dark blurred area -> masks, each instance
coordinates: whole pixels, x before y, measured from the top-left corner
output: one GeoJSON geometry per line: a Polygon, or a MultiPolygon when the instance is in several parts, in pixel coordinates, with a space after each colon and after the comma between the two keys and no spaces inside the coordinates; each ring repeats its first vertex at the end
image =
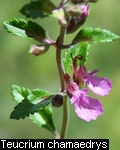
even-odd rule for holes
{"type": "MultiPolygon", "coordinates": [[[[13,100],[11,94],[11,86],[14,84],[28,88],[32,89],[37,88],[42,88],[52,92],[59,92],[60,86],[59,76],[55,59],[55,50],[52,46],[48,52],[41,56],[35,57],[29,53],[29,49],[32,44],[39,44],[37,41],[24,39],[20,37],[14,36],[11,34],[7,33],[2,24],[3,21],[13,18],[29,20],[19,12],[22,6],[29,2],[29,0],[22,0],[18,1],[14,0],[1,0],[0,5],[0,70],[0,134],[0,138],[30,138],[37,138],[41,139],[54,138],[54,137],[51,133],[44,129],[39,127],[35,124],[28,118],[17,120],[13,120],[9,118],[12,111],[16,104],[13,100]]],[[[67,138],[81,138],[79,139],[88,138],[94,139],[99,138],[106,139],[110,139],[110,150],[119,150],[120,146],[120,84],[120,43],[119,39],[111,43],[99,43],[91,45],[88,58],[87,65],[87,69],[90,70],[99,69],[98,76],[102,77],[106,77],[110,79],[112,83],[112,89],[109,95],[104,97],[99,97],[92,94],[92,96],[97,98],[103,103],[104,109],[104,114],[99,117],[96,121],[86,122],[78,118],[74,111],[74,106],[70,104],[70,120],[68,130],[67,138]]],[[[90,3],[90,14],[86,22],[82,27],[91,27],[95,28],[98,27],[109,30],[115,34],[120,35],[120,1],[118,0],[113,1],[107,0],[101,0],[96,3],[90,3]]],[[[49,18],[41,19],[39,18],[35,20],[38,23],[48,31],[50,37],[55,41],[59,33],[59,26],[57,22],[54,18],[49,18]]],[[[53,118],[55,122],[56,127],[59,133],[62,122],[62,108],[53,108],[53,118]]],[[[65,43],[69,43],[73,38],[78,31],[72,34],[66,35],[65,43]]],[[[56,4],[60,1],[52,0],[56,4]]]]}

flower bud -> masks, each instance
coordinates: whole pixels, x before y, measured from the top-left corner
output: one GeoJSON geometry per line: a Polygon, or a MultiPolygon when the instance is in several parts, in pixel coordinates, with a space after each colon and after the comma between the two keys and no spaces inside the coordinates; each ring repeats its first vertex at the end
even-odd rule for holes
{"type": "Polygon", "coordinates": [[[91,2],[97,2],[99,0],[72,0],[70,1],[74,4],[86,3],[91,2]]]}
{"type": "Polygon", "coordinates": [[[44,53],[49,49],[49,45],[47,44],[43,44],[45,45],[38,45],[40,46],[32,45],[30,48],[29,53],[30,53],[36,56],[40,55],[44,53]]]}
{"type": "Polygon", "coordinates": [[[74,72],[73,75],[73,81],[76,82],[79,87],[85,86],[84,85],[84,80],[83,79],[85,78],[87,71],[86,73],[86,69],[82,64],[78,65],[78,61],[80,61],[84,58],[83,57],[82,55],[79,55],[75,56],[73,59],[72,57],[73,65],[74,72]]]}
{"type": "Polygon", "coordinates": [[[72,17],[71,18],[68,23],[66,30],[66,34],[72,33],[76,31],[79,27],[83,25],[87,18],[89,14],[89,7],[86,3],[85,5],[79,5],[79,9],[81,10],[81,14],[79,16],[75,17],[76,16],[72,17]]]}
{"type": "Polygon", "coordinates": [[[81,15],[82,13],[82,12],[79,5],[66,5],[64,6],[64,10],[66,14],[67,16],[68,14],[68,17],[71,17],[69,18],[73,17],[77,17],[81,15]]]}
{"type": "Polygon", "coordinates": [[[63,93],[59,93],[53,97],[52,102],[52,106],[57,107],[61,107],[63,104],[63,93]]]}
{"type": "Polygon", "coordinates": [[[56,17],[58,22],[61,26],[65,26],[67,23],[64,11],[63,9],[57,9],[53,11],[53,16],[55,16],[56,17]]]}

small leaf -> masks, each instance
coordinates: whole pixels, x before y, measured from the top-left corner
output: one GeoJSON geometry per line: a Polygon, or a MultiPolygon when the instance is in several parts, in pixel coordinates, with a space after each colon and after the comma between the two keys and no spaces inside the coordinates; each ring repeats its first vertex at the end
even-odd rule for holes
{"type": "Polygon", "coordinates": [[[39,126],[44,128],[48,130],[54,134],[55,131],[56,133],[55,127],[53,122],[52,113],[52,109],[49,107],[44,107],[44,108],[40,110],[36,113],[34,115],[30,115],[29,117],[33,122],[39,126]]]}
{"type": "Polygon", "coordinates": [[[88,52],[88,51],[90,47],[90,45],[89,44],[85,42],[80,42],[82,43],[79,43],[70,48],[65,52],[65,57],[64,55],[63,61],[65,69],[65,72],[69,74],[71,72],[72,64],[72,60],[71,55],[73,58],[79,55],[83,58],[80,60],[80,63],[85,64],[87,60],[88,52]]]}
{"type": "Polygon", "coordinates": [[[81,30],[80,31],[75,37],[72,42],[74,44],[78,43],[79,42],[88,42],[92,43],[103,42],[111,42],[116,39],[119,38],[120,38],[119,36],[107,30],[98,28],[92,29],[91,27],[87,27],[85,28],[84,28],[81,30]]]}
{"type": "Polygon", "coordinates": [[[51,92],[46,91],[42,89],[35,89],[31,91],[33,92],[32,93],[37,96],[41,98],[48,96],[52,95],[51,94],[51,92]]]}
{"type": "Polygon", "coordinates": [[[54,134],[56,134],[56,130],[53,122],[52,115],[52,110],[51,108],[47,106],[51,101],[54,95],[49,92],[42,89],[35,89],[31,91],[31,90],[24,87],[20,87],[16,85],[12,85],[12,91],[11,91],[13,98],[18,104],[15,108],[15,110],[11,113],[10,118],[13,119],[18,119],[28,117],[35,123],[39,126],[49,130],[50,131],[54,134]]]}
{"type": "Polygon", "coordinates": [[[17,119],[17,120],[21,118],[24,119],[24,118],[29,116],[31,113],[33,115],[36,111],[37,113],[40,108],[42,109],[49,104],[53,96],[50,96],[41,101],[37,104],[32,104],[29,100],[25,99],[21,101],[23,102],[17,103],[19,104],[15,107],[13,112],[11,113],[10,118],[13,119],[17,119]]]}
{"type": "Polygon", "coordinates": [[[28,4],[27,4],[21,8],[20,12],[24,15],[29,18],[29,17],[36,18],[40,17],[43,18],[48,16],[53,13],[51,12],[55,9],[56,9],[55,5],[49,0],[43,0],[45,1],[41,0],[37,0],[39,1],[32,1],[28,4]]]}
{"type": "Polygon", "coordinates": [[[13,97],[14,100],[18,103],[22,101],[22,100],[28,98],[26,97],[32,93],[30,89],[24,87],[20,87],[16,85],[12,85],[11,93],[13,97]]]}
{"type": "Polygon", "coordinates": [[[65,53],[64,57],[63,58],[63,62],[65,70],[66,73],[70,74],[72,66],[72,62],[70,49],[68,49],[65,53]]]}
{"type": "Polygon", "coordinates": [[[21,18],[19,22],[18,20],[14,18],[15,19],[12,19],[8,21],[4,21],[3,24],[4,26],[7,30],[7,32],[12,33],[14,35],[19,36],[25,38],[26,38],[30,39],[28,38],[32,39],[33,38],[28,37],[27,34],[26,34],[24,29],[22,29],[24,28],[20,26],[28,24],[23,20],[21,18]]]}
{"type": "Polygon", "coordinates": [[[13,112],[11,113],[10,118],[11,119],[17,119],[17,120],[21,118],[24,119],[26,117],[28,117],[31,112],[31,108],[35,105],[31,103],[29,103],[31,102],[26,99],[25,99],[21,102],[15,107],[13,112]]]}
{"type": "Polygon", "coordinates": [[[6,28],[8,32],[13,34],[14,35],[19,36],[25,38],[33,38],[39,41],[44,43],[44,42],[49,44],[51,42],[46,31],[39,25],[35,22],[30,21],[26,22],[26,21],[22,19],[18,20],[16,18],[12,18],[14,19],[10,19],[9,21],[4,21],[3,24],[5,28],[6,28]]]}
{"type": "Polygon", "coordinates": [[[54,95],[50,92],[46,91],[42,89],[36,89],[32,90],[31,94],[28,95],[28,98],[31,102],[37,104],[35,103],[39,101],[38,100],[42,99],[49,96],[54,95]]]}
{"type": "Polygon", "coordinates": [[[41,101],[35,105],[34,106],[32,109],[33,112],[37,111],[39,108],[43,108],[49,104],[54,96],[55,95],[51,95],[45,98],[41,101]]]}

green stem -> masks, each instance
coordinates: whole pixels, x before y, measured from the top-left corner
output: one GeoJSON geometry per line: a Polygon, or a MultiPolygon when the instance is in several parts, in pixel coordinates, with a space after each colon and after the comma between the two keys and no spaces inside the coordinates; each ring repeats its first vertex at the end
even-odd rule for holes
{"type": "Polygon", "coordinates": [[[59,73],[60,77],[61,87],[61,91],[62,93],[65,89],[64,74],[64,70],[63,65],[61,59],[61,50],[63,45],[65,33],[65,28],[66,27],[62,26],[60,32],[60,34],[57,40],[57,44],[56,55],[56,59],[59,73]]]}
{"type": "Polygon", "coordinates": [[[62,126],[61,130],[60,139],[65,139],[67,134],[68,125],[69,121],[69,103],[68,98],[65,94],[63,105],[63,119],[62,126]]]}
{"type": "MultiPolygon", "coordinates": [[[[64,92],[66,89],[66,87],[64,79],[64,70],[61,58],[61,50],[63,46],[64,38],[66,30],[66,27],[65,26],[61,26],[60,33],[59,37],[58,37],[57,41],[56,45],[57,43],[56,55],[56,59],[59,73],[60,77],[61,87],[61,92],[64,92]]],[[[67,97],[65,94],[63,105],[63,118],[61,132],[60,139],[65,139],[66,137],[67,130],[69,118],[69,105],[67,101],[68,101],[67,98],[67,97]]]]}

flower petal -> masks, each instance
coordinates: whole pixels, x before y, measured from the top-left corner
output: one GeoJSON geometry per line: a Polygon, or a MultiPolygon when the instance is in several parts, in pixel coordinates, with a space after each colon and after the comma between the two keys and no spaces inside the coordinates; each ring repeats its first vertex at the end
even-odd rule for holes
{"type": "Polygon", "coordinates": [[[77,102],[76,100],[74,107],[75,105],[75,111],[78,116],[79,117],[88,122],[91,120],[96,120],[98,116],[102,114],[103,112],[103,107],[100,101],[96,99],[92,98],[88,96],[84,96],[82,97],[77,102]]]}
{"type": "Polygon", "coordinates": [[[109,79],[105,78],[100,78],[96,76],[89,76],[87,79],[87,83],[86,81],[88,88],[89,86],[89,89],[98,95],[102,96],[107,95],[108,95],[110,90],[111,90],[112,86],[112,85],[109,79]]]}
{"type": "Polygon", "coordinates": [[[74,91],[74,93],[71,99],[70,100],[71,104],[75,103],[75,101],[80,101],[80,100],[83,96],[84,94],[85,96],[88,91],[87,89],[82,89],[84,90],[80,90],[74,91]]]}

